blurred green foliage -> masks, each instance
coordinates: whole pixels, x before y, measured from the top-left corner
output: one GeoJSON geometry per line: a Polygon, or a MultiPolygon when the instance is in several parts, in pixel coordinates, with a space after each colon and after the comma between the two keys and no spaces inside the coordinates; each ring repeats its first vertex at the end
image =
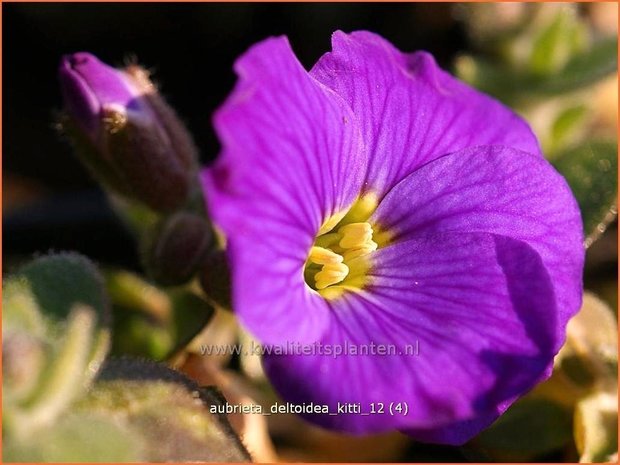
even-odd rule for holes
{"type": "Polygon", "coordinates": [[[161,289],[135,274],[120,270],[106,272],[106,286],[111,299],[114,317],[112,348],[112,353],[116,355],[126,354],[145,357],[155,360],[163,360],[171,356],[174,352],[183,348],[207,325],[214,313],[214,308],[200,295],[187,288],[181,287],[161,289]]]}
{"type": "Polygon", "coordinates": [[[608,224],[616,215],[617,179],[617,143],[600,140],[592,140],[572,147],[559,153],[554,162],[555,167],[564,175],[578,201],[581,212],[585,230],[589,232],[589,237],[585,240],[588,247],[604,230],[604,225],[608,224]]]}
{"type": "Polygon", "coordinates": [[[615,120],[605,121],[616,105],[616,99],[602,83],[607,79],[617,78],[617,37],[597,35],[579,12],[578,4],[543,4],[482,4],[463,6],[470,33],[480,53],[461,56],[456,62],[456,71],[459,76],[481,90],[494,96],[512,107],[529,121],[541,142],[544,153],[567,179],[580,205],[587,239],[586,246],[590,246],[616,217],[617,177],[617,132],[615,120]],[[491,26],[491,21],[503,26],[491,26]]]}
{"type": "Polygon", "coordinates": [[[26,266],[3,284],[3,353],[4,371],[3,394],[3,426],[19,438],[26,436],[39,429],[53,425],[58,417],[90,384],[109,347],[109,306],[103,290],[103,280],[94,266],[87,259],[74,253],[44,257],[26,266]]]}
{"type": "MultiPolygon", "coordinates": [[[[89,260],[76,254],[60,254],[42,257],[28,264],[6,280],[3,289],[3,460],[8,461],[123,461],[247,461],[250,457],[224,417],[209,413],[209,406],[220,401],[220,397],[202,389],[182,375],[154,362],[126,359],[104,362],[110,347],[110,319],[111,307],[103,277],[89,260]]],[[[159,317],[170,323],[166,328],[169,343],[160,355],[186,344],[211,316],[211,307],[189,291],[178,290],[162,294],[164,312],[159,317]]],[[[150,302],[116,276],[112,286],[125,302],[144,304],[150,302]]],[[[139,281],[142,290],[148,285],[139,281]]]]}
{"type": "Polygon", "coordinates": [[[572,418],[570,412],[559,405],[543,399],[529,398],[515,404],[490,428],[481,433],[476,440],[476,446],[485,449],[486,453],[499,460],[522,461],[528,461],[534,458],[567,446],[572,440],[572,418]]]}

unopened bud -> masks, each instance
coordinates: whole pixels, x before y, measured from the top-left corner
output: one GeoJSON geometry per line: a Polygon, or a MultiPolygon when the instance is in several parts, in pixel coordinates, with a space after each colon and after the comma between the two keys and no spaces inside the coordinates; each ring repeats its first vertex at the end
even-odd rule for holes
{"type": "Polygon", "coordinates": [[[146,265],[154,280],[163,285],[177,285],[188,281],[197,271],[202,264],[203,258],[213,243],[213,237],[210,225],[203,217],[187,212],[179,212],[164,220],[163,224],[155,236],[150,248],[147,252],[146,265]]]}
{"type": "Polygon", "coordinates": [[[85,142],[89,147],[83,159],[95,176],[110,188],[140,201],[158,211],[173,211],[187,200],[195,176],[197,160],[196,149],[189,134],[175,113],[164,101],[150,80],[146,71],[135,65],[122,69],[111,68],[89,53],[78,53],[63,57],[60,65],[59,76],[66,112],[73,127],[78,144],[85,142]]]}
{"type": "Polygon", "coordinates": [[[200,282],[204,291],[213,302],[219,306],[226,309],[231,309],[231,294],[230,271],[226,253],[222,250],[214,250],[205,257],[200,276],[200,282]]]}

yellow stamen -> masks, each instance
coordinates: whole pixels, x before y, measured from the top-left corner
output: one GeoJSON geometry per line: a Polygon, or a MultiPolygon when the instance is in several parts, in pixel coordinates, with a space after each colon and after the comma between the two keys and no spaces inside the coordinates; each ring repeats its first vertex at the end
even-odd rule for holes
{"type": "Polygon", "coordinates": [[[329,286],[340,282],[344,280],[348,274],[349,269],[344,263],[331,263],[323,266],[322,270],[315,274],[316,288],[319,289],[323,289],[329,286]]]}
{"type": "Polygon", "coordinates": [[[310,262],[321,265],[336,263],[341,263],[344,257],[336,253],[329,249],[323,248],[324,247],[313,246],[310,251],[309,258],[310,262]]]}
{"type": "Polygon", "coordinates": [[[372,229],[369,223],[352,223],[341,227],[337,232],[343,236],[339,243],[340,247],[345,249],[362,247],[363,245],[372,240],[372,229]]]}
{"type": "Polygon", "coordinates": [[[359,257],[361,257],[375,251],[379,245],[371,239],[360,247],[352,249],[347,250],[343,255],[343,261],[347,262],[359,257]]]}
{"type": "Polygon", "coordinates": [[[309,251],[304,273],[304,278],[310,287],[317,291],[320,295],[327,299],[336,299],[346,292],[356,292],[360,291],[369,284],[370,277],[369,273],[372,267],[372,259],[370,255],[379,248],[384,246],[391,237],[388,231],[382,231],[380,225],[375,224],[371,225],[368,221],[377,207],[378,200],[377,196],[371,193],[367,193],[356,200],[346,213],[342,212],[332,216],[325,221],[318,232],[313,246],[309,251]],[[380,234],[383,242],[379,241],[377,234],[380,234]]]}

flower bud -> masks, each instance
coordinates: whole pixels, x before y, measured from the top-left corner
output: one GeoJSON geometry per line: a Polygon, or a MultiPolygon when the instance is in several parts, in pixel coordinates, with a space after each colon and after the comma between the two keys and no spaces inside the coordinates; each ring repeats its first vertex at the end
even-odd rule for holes
{"type": "Polygon", "coordinates": [[[63,57],[58,71],[65,108],[68,117],[67,128],[81,150],[82,160],[100,181],[113,190],[140,201],[157,211],[171,211],[182,205],[187,199],[194,181],[197,162],[196,149],[189,134],[174,112],[164,101],[150,80],[146,71],[135,65],[122,69],[111,68],[89,53],[78,53],[63,57]]]}
{"type": "Polygon", "coordinates": [[[147,251],[146,266],[155,281],[164,285],[177,285],[188,281],[202,264],[202,259],[213,244],[213,236],[210,226],[206,220],[199,216],[186,212],[181,212],[173,215],[164,221],[147,251]]]}
{"type": "Polygon", "coordinates": [[[205,293],[214,303],[223,308],[228,309],[232,308],[231,296],[230,270],[226,254],[223,250],[214,250],[206,256],[202,263],[202,270],[200,276],[200,283],[205,293]]]}

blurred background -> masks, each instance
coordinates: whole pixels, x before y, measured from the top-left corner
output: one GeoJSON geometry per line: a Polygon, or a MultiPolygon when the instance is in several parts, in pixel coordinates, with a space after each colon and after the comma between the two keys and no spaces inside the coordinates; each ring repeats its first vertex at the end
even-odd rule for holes
{"type": "MultiPolygon", "coordinates": [[[[317,429],[292,416],[273,416],[268,425],[260,418],[231,418],[236,431],[248,438],[259,460],[348,461],[564,461],[613,459],[613,426],[579,413],[582,399],[587,399],[590,411],[607,412],[593,393],[613,394],[618,355],[604,382],[592,381],[602,374],[583,367],[597,366],[601,343],[617,355],[617,206],[617,3],[555,5],[418,3],[262,4],[133,4],[3,4],[3,267],[5,275],[37,254],[66,250],[78,251],[104,267],[139,272],[141,265],[134,237],[109,205],[105,194],[73,155],[70,145],[61,137],[55,122],[62,103],[56,73],[61,55],[86,50],[117,67],[136,61],[150,70],[162,93],[185,121],[199,146],[201,161],[207,163],[218,154],[218,143],[210,124],[211,115],[229,93],[235,81],[232,64],[250,45],[268,36],[287,34],[298,57],[308,69],[329,48],[332,31],[365,29],[377,32],[403,51],[430,50],[441,66],[513,107],[531,123],[550,161],[567,177],[581,205],[589,241],[585,277],[587,315],[576,324],[556,376],[517,408],[510,418],[462,449],[418,444],[397,433],[366,438],[353,438],[317,429]]],[[[201,384],[219,384],[228,396],[269,404],[274,398],[255,361],[221,357],[208,367],[190,355],[182,360],[183,370],[201,384]]],[[[245,337],[222,311],[209,327],[210,337],[227,342],[245,337]]],[[[129,353],[161,359],[165,357],[118,342],[113,342],[113,354],[129,353]]]]}
{"type": "Polygon", "coordinates": [[[211,115],[234,85],[233,61],[250,46],[265,37],[286,34],[300,59],[308,68],[330,48],[330,34],[336,30],[368,29],[378,32],[404,50],[430,49],[443,65],[449,65],[454,55],[468,46],[462,25],[454,20],[450,4],[139,4],[6,4],[3,9],[4,76],[3,81],[5,136],[3,143],[4,264],[15,254],[26,255],[51,248],[79,250],[95,259],[103,258],[127,266],[138,266],[130,237],[119,228],[92,180],[73,156],[70,146],[60,139],[54,126],[54,110],[60,109],[61,101],[56,72],[62,54],[88,50],[105,62],[118,66],[134,60],[151,70],[162,92],[188,125],[200,149],[204,162],[214,158],[219,149],[210,121],[211,115]]]}

